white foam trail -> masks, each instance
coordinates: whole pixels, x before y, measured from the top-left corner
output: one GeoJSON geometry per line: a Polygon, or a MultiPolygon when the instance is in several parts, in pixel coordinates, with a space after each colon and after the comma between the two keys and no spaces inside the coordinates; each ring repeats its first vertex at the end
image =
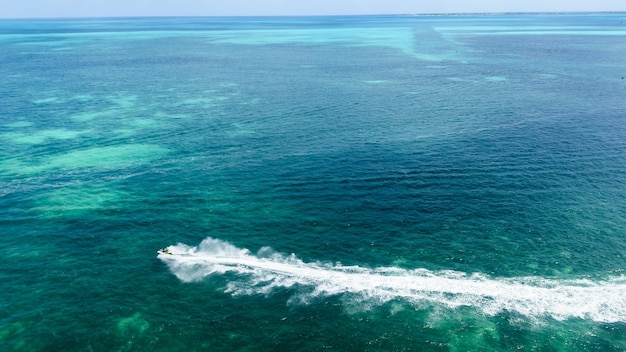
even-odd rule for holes
{"type": "Polygon", "coordinates": [[[603,281],[580,280],[559,280],[536,277],[522,277],[502,279],[493,279],[481,274],[468,274],[450,271],[435,272],[424,269],[406,270],[392,267],[370,268],[320,263],[305,263],[294,255],[286,256],[274,252],[265,246],[255,255],[246,249],[241,249],[219,239],[207,238],[197,248],[181,244],[168,247],[174,255],[162,254],[157,255],[181,281],[187,282],[198,281],[209,275],[231,273],[241,276],[227,285],[226,291],[234,295],[251,294],[268,294],[275,288],[305,287],[310,289],[296,297],[304,302],[315,297],[347,294],[365,301],[381,304],[394,299],[403,299],[412,303],[433,302],[451,307],[466,306],[475,307],[490,315],[505,311],[511,311],[535,318],[548,316],[560,320],[571,318],[590,319],[601,322],[626,322],[626,277],[622,276],[603,281]]]}

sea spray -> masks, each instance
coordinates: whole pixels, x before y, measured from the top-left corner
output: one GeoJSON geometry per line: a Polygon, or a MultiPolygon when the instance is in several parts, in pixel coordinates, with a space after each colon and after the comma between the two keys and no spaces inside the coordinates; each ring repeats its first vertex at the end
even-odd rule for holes
{"type": "Polygon", "coordinates": [[[454,271],[432,271],[423,268],[410,270],[393,267],[370,268],[318,262],[305,263],[294,254],[286,255],[277,253],[264,246],[256,255],[247,249],[238,248],[230,243],[213,238],[207,238],[197,247],[180,244],[169,247],[173,255],[159,254],[159,258],[167,264],[172,273],[185,282],[199,281],[211,275],[234,274],[233,279],[225,286],[225,292],[235,295],[269,294],[276,288],[288,289],[296,286],[300,288],[291,300],[304,303],[319,297],[347,295],[369,306],[373,303],[382,304],[396,299],[403,300],[417,306],[427,302],[453,308],[464,306],[474,307],[489,315],[495,315],[504,311],[514,312],[531,318],[550,317],[559,320],[572,318],[589,319],[600,322],[626,322],[626,316],[626,277],[620,276],[601,281],[594,281],[586,278],[562,280],[553,278],[531,277],[494,278],[481,273],[465,273],[454,271]]]}

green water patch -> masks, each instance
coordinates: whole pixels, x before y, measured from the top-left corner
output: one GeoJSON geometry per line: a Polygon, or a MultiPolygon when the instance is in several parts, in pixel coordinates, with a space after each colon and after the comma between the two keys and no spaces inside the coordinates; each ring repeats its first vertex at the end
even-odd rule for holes
{"type": "Polygon", "coordinates": [[[113,208],[118,207],[120,202],[128,197],[127,193],[112,189],[110,185],[104,184],[96,185],[70,186],[57,188],[40,196],[35,203],[35,209],[47,216],[75,216],[102,209],[113,208]]]}
{"type": "Polygon", "coordinates": [[[69,118],[90,128],[87,132],[91,132],[92,135],[107,136],[116,138],[133,136],[139,133],[143,130],[163,127],[161,121],[167,118],[162,114],[150,114],[146,111],[130,108],[125,109],[115,108],[102,111],[89,111],[71,115],[69,118]],[[150,115],[150,117],[145,116],[150,115]]]}
{"type": "Polygon", "coordinates": [[[47,97],[49,98],[44,98],[38,99],[33,101],[34,104],[59,104],[64,102],[64,100],[60,98],[56,97],[47,97]]]}
{"type": "Polygon", "coordinates": [[[160,111],[154,114],[154,118],[157,120],[161,121],[166,120],[176,120],[189,118],[189,115],[177,113],[168,113],[160,111]]]}
{"type": "Polygon", "coordinates": [[[380,46],[397,48],[409,53],[413,53],[413,36],[411,28],[407,27],[345,28],[322,29],[318,28],[312,29],[276,29],[251,31],[243,30],[219,31],[212,32],[209,40],[213,43],[248,45],[295,44],[309,45],[320,44],[340,44],[362,46],[380,46]]]}
{"type": "Polygon", "coordinates": [[[0,170],[6,174],[16,174],[27,175],[59,170],[92,169],[119,169],[133,166],[145,163],[160,157],[168,153],[168,149],[157,145],[143,144],[127,144],[127,145],[96,147],[71,151],[63,154],[43,158],[36,162],[28,162],[18,159],[6,159],[0,162],[0,170]]]}
{"type": "Polygon", "coordinates": [[[129,95],[125,96],[111,96],[106,99],[110,101],[121,108],[130,108],[135,106],[138,100],[138,96],[134,95],[129,95]]]}
{"type": "Polygon", "coordinates": [[[79,131],[64,129],[52,129],[33,132],[11,132],[3,134],[3,138],[15,144],[35,145],[44,143],[50,140],[70,140],[78,137],[82,134],[89,132],[90,131],[79,131]]]}
{"type": "Polygon", "coordinates": [[[81,122],[85,122],[94,120],[98,120],[107,119],[114,116],[118,115],[122,112],[118,109],[108,109],[110,110],[98,111],[87,111],[74,114],[70,116],[70,119],[81,122]]]}
{"type": "Polygon", "coordinates": [[[436,26],[436,30],[446,33],[451,36],[475,37],[480,36],[545,36],[549,35],[556,36],[624,36],[626,32],[623,28],[616,29],[615,27],[606,27],[606,29],[600,29],[596,27],[586,26],[556,26],[552,25],[546,26],[520,25],[470,25],[466,26],[436,26]]]}
{"type": "Polygon", "coordinates": [[[560,77],[556,74],[543,73],[538,75],[540,79],[551,80],[559,78],[560,77]]]}
{"type": "Polygon", "coordinates": [[[124,127],[113,129],[111,132],[115,138],[130,138],[142,132],[143,130],[156,128],[161,126],[161,124],[152,119],[135,118],[137,119],[129,119],[123,123],[124,127]]]}
{"type": "Polygon", "coordinates": [[[34,125],[35,124],[29,121],[18,121],[16,122],[3,125],[8,128],[13,129],[23,128],[30,127],[34,125]]]}
{"type": "Polygon", "coordinates": [[[51,48],[52,51],[58,51],[63,52],[72,51],[76,49],[75,47],[65,46],[66,47],[61,47],[51,48]]]}
{"type": "Polygon", "coordinates": [[[210,108],[216,106],[214,99],[212,98],[200,97],[202,98],[190,98],[186,99],[179,104],[184,105],[189,105],[198,106],[204,108],[210,108]]]}
{"type": "Polygon", "coordinates": [[[76,95],[72,97],[73,102],[88,104],[88,109],[69,115],[69,118],[78,122],[103,121],[122,120],[130,113],[136,114],[138,110],[139,97],[135,95],[111,95],[94,97],[83,93],[83,95],[76,95]]]}
{"type": "Polygon", "coordinates": [[[28,320],[13,322],[7,324],[3,327],[0,327],[0,345],[3,346],[3,350],[8,351],[41,351],[46,350],[46,340],[36,338],[32,332],[32,331],[37,329],[37,323],[33,318],[28,320]]]}
{"type": "Polygon", "coordinates": [[[492,82],[503,82],[507,81],[507,79],[506,77],[498,76],[488,76],[484,78],[485,81],[492,82]]]}
{"type": "Polygon", "coordinates": [[[427,317],[422,321],[414,322],[426,328],[422,331],[436,345],[444,347],[446,351],[510,351],[514,350],[525,351],[589,351],[593,350],[612,351],[623,350],[624,344],[615,340],[611,335],[621,328],[613,324],[591,324],[587,321],[574,319],[560,322],[549,320],[542,321],[530,320],[505,312],[496,316],[490,317],[477,314],[469,307],[460,307],[453,310],[429,309],[427,317]]]}
{"type": "Polygon", "coordinates": [[[438,28],[424,27],[415,30],[412,37],[414,50],[410,54],[420,60],[428,62],[435,62],[454,61],[462,63],[467,63],[469,59],[469,49],[464,45],[448,33],[438,28]]]}
{"type": "Polygon", "coordinates": [[[41,167],[36,164],[26,162],[16,158],[7,158],[9,159],[0,160],[0,174],[9,175],[28,175],[35,174],[41,171],[41,167]]]}
{"type": "Polygon", "coordinates": [[[504,36],[531,35],[540,36],[555,35],[580,36],[626,36],[626,31],[622,30],[594,30],[590,31],[562,30],[546,30],[542,31],[538,30],[536,31],[516,30],[510,30],[508,31],[478,33],[473,34],[475,35],[504,36]]]}
{"type": "Polygon", "coordinates": [[[250,105],[257,105],[261,103],[262,103],[262,99],[258,98],[254,98],[246,101],[241,102],[241,105],[245,105],[243,106],[250,105]]]}
{"type": "Polygon", "coordinates": [[[30,135],[32,134],[16,133],[7,133],[2,135],[3,139],[7,140],[15,144],[27,144],[31,145],[44,143],[47,138],[45,136],[38,134],[30,135]]]}
{"type": "Polygon", "coordinates": [[[92,100],[93,98],[93,96],[86,94],[77,94],[79,95],[74,95],[72,98],[72,100],[80,102],[87,102],[92,100]]]}
{"type": "Polygon", "coordinates": [[[129,166],[148,161],[161,156],[168,152],[167,149],[159,146],[146,144],[127,144],[129,145],[98,147],[74,151],[61,155],[52,157],[41,166],[45,169],[55,169],[64,168],[68,169],[83,168],[111,168],[115,169],[129,166]]]}
{"type": "Polygon", "coordinates": [[[243,136],[247,136],[251,135],[256,134],[256,131],[249,126],[249,124],[241,123],[235,123],[231,124],[232,128],[226,131],[227,136],[231,138],[234,138],[243,136]]]}
{"type": "Polygon", "coordinates": [[[128,122],[129,125],[134,126],[138,128],[147,128],[154,127],[158,124],[155,120],[151,119],[137,118],[138,119],[133,119],[128,122]]]}
{"type": "Polygon", "coordinates": [[[138,133],[136,129],[124,128],[120,128],[112,131],[111,132],[114,136],[116,138],[129,138],[134,136],[138,133]]]}
{"type": "Polygon", "coordinates": [[[22,334],[26,331],[28,327],[23,322],[19,321],[9,324],[8,324],[2,328],[0,328],[0,342],[4,342],[17,335],[21,335],[22,334]]]}
{"type": "Polygon", "coordinates": [[[471,308],[461,308],[451,312],[447,311],[443,312],[436,309],[434,313],[430,315],[427,321],[428,325],[438,331],[448,331],[445,343],[449,351],[453,352],[470,351],[486,351],[495,349],[500,344],[500,337],[498,328],[494,321],[488,317],[476,314],[471,308]]]}
{"type": "Polygon", "coordinates": [[[119,319],[116,325],[116,332],[124,337],[128,337],[142,334],[148,330],[150,326],[148,322],[141,313],[137,312],[131,316],[119,319]]]}

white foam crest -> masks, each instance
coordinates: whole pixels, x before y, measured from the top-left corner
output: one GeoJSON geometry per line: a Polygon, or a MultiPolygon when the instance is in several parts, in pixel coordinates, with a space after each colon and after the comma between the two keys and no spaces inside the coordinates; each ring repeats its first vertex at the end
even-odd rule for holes
{"type": "Polygon", "coordinates": [[[172,254],[159,254],[159,258],[167,264],[172,273],[185,282],[199,281],[210,275],[229,273],[235,274],[237,278],[230,281],[226,288],[226,292],[236,295],[269,294],[276,288],[298,287],[298,292],[293,299],[305,302],[318,297],[344,295],[369,303],[381,304],[396,299],[402,299],[408,302],[421,305],[425,302],[440,304],[450,307],[472,306],[491,316],[503,311],[512,311],[532,318],[549,317],[560,320],[572,318],[589,319],[602,322],[626,322],[626,277],[622,276],[602,281],[593,281],[588,279],[568,280],[549,279],[538,277],[525,277],[494,279],[482,274],[468,274],[452,271],[435,272],[425,269],[408,270],[391,267],[369,268],[317,262],[305,263],[293,254],[288,256],[277,253],[265,246],[254,256],[249,250],[238,248],[229,243],[208,237],[197,248],[181,244],[168,247],[172,254]]]}

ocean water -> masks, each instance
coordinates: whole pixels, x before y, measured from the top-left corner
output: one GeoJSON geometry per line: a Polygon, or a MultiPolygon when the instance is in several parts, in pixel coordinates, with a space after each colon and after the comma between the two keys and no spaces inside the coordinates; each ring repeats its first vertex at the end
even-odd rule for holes
{"type": "Polygon", "coordinates": [[[604,14],[251,18],[159,18],[36,20],[2,20],[0,26],[0,346],[9,351],[626,351],[626,14],[604,14]],[[161,247],[169,247],[174,255],[156,255],[161,247]]]}

